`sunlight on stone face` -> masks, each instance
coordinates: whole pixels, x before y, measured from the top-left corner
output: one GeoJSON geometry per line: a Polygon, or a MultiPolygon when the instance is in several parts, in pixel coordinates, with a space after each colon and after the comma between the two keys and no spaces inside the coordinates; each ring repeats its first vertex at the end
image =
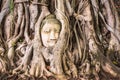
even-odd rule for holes
{"type": "Polygon", "coordinates": [[[60,31],[60,25],[58,24],[56,24],[52,22],[53,23],[47,23],[42,27],[41,32],[41,36],[43,44],[45,47],[53,47],[56,43],[59,37],[60,31]]]}

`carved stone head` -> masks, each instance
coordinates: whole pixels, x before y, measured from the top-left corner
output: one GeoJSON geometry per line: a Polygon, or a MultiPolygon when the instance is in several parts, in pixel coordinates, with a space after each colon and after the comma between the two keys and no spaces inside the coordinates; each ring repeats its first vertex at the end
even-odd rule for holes
{"type": "Polygon", "coordinates": [[[61,24],[59,20],[57,19],[56,19],[55,15],[49,14],[51,15],[49,15],[42,21],[41,26],[41,30],[40,28],[41,32],[41,37],[43,45],[43,46],[48,47],[53,47],[56,43],[59,37],[59,36],[61,29],[61,24]]]}

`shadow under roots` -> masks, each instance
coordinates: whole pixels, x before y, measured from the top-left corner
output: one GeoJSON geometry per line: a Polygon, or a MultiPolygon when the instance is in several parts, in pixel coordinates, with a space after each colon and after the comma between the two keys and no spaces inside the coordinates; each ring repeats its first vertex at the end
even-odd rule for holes
{"type": "MultiPolygon", "coordinates": [[[[29,76],[31,77],[26,76],[22,76],[22,73],[21,75],[19,74],[12,74],[5,72],[7,73],[0,73],[0,80],[57,80],[54,76],[44,77],[39,77],[41,78],[35,77],[29,76]]],[[[120,78],[115,78],[110,75],[106,74],[108,73],[102,72],[103,73],[100,72],[99,76],[100,80],[120,80],[120,78]]],[[[83,78],[80,76],[76,78],[71,78],[67,80],[89,80],[84,78],[83,78]]],[[[92,80],[97,80],[93,78],[92,78],[92,80]]]]}

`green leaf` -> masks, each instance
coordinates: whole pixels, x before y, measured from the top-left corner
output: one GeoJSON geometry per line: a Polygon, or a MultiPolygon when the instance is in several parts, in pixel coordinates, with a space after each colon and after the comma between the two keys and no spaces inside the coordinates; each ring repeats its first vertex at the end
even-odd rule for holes
{"type": "Polygon", "coordinates": [[[12,0],[10,0],[10,13],[13,13],[14,9],[14,1],[12,0]]]}
{"type": "Polygon", "coordinates": [[[115,61],[113,61],[113,64],[119,64],[115,61]]]}

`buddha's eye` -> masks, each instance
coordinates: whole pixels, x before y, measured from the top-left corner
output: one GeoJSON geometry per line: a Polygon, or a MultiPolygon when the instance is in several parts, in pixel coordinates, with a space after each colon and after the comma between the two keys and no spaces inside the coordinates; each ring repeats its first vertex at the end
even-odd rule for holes
{"type": "Polygon", "coordinates": [[[56,29],[54,31],[55,33],[59,33],[61,31],[56,29]]]}
{"type": "Polygon", "coordinates": [[[50,34],[50,30],[45,30],[44,33],[48,34],[49,32],[50,34]]]}

